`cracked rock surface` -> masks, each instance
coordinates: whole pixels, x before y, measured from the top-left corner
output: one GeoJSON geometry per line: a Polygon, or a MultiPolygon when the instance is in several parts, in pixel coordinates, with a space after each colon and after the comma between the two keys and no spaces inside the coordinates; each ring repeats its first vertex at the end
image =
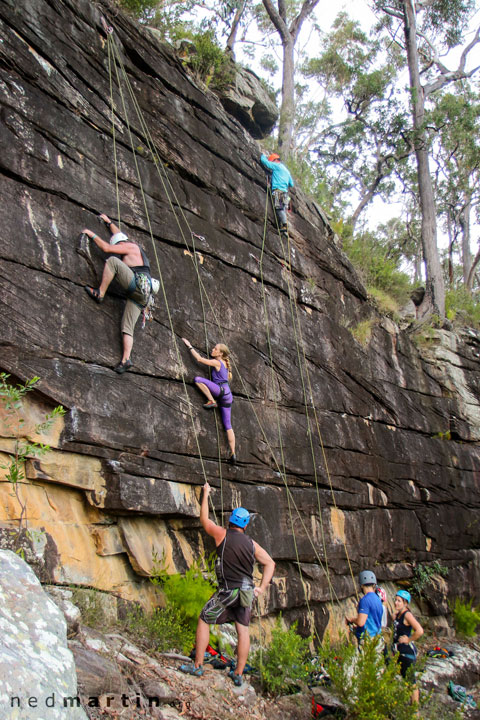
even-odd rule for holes
{"type": "Polygon", "coordinates": [[[72,720],[86,720],[84,709],[69,701],[77,696],[77,680],[74,657],[67,645],[66,622],[63,614],[43,589],[29,565],[13,552],[0,549],[0,624],[1,640],[0,663],[0,705],[2,717],[18,720],[56,720],[65,718],[67,713],[72,720]]]}
{"type": "MultiPolygon", "coordinates": [[[[320,208],[296,189],[290,221],[290,255],[285,258],[270,209],[264,241],[265,176],[258,162],[260,148],[214,96],[191,79],[172,51],[104,0],[3,0],[0,31],[2,243],[0,253],[0,368],[23,380],[38,375],[42,380],[26,406],[26,427],[33,427],[43,413],[61,402],[68,412],[49,433],[50,454],[29,461],[18,492],[27,504],[28,524],[44,538],[33,550],[41,580],[98,588],[122,599],[156,602],[149,580],[155,555],[164,558],[171,569],[183,569],[206,545],[198,524],[198,491],[206,476],[216,489],[213,498],[217,519],[240,503],[252,512],[251,534],[275,557],[278,573],[261,610],[268,615],[283,609],[286,618],[307,624],[306,592],[319,630],[342,618],[336,600],[353,602],[354,585],[350,573],[371,565],[383,583],[412,578],[412,564],[441,560],[449,569],[446,594],[462,586],[472,597],[480,593],[480,408],[480,337],[475,333],[433,333],[425,348],[376,312],[320,208]],[[98,306],[86,295],[83,285],[97,285],[105,256],[91,243],[90,256],[77,252],[79,234],[85,226],[108,239],[96,216],[103,211],[118,220],[118,207],[123,230],[143,244],[166,291],[158,295],[153,323],[136,327],[132,369],[120,377],[111,368],[119,361],[122,300],[113,292],[98,306]],[[184,335],[201,351],[222,340],[233,350],[233,421],[238,447],[238,466],[226,465],[227,449],[220,422],[218,447],[214,413],[205,413],[191,380],[202,371],[179,340],[184,335]],[[101,25],[102,14],[114,27],[113,42],[134,96],[124,84],[125,108],[113,74],[116,174],[110,105],[109,46],[101,25]],[[367,344],[356,342],[353,331],[365,319],[373,328],[367,344]],[[157,147],[160,173],[147,141],[150,136],[157,147]]],[[[19,507],[6,482],[0,482],[0,538],[8,546],[11,529],[18,527],[19,507]]],[[[12,452],[12,433],[0,430],[0,453],[12,452]]]]}

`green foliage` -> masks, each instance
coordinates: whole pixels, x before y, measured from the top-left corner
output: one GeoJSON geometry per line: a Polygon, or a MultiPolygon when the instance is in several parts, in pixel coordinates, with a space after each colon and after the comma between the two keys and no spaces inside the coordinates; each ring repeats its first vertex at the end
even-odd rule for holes
{"type": "MultiPolygon", "coordinates": [[[[34,389],[40,378],[36,376],[22,384],[12,385],[9,381],[10,375],[3,372],[0,375],[0,402],[4,411],[3,421],[5,426],[5,432],[12,433],[14,440],[14,452],[9,455],[9,462],[0,466],[7,471],[6,478],[11,484],[20,507],[20,511],[18,520],[19,526],[19,531],[26,526],[27,521],[26,508],[26,503],[20,498],[18,483],[25,481],[25,463],[28,457],[40,457],[50,450],[49,446],[41,442],[32,441],[21,436],[24,431],[25,419],[22,413],[25,396],[34,389]]],[[[54,410],[46,415],[44,421],[36,424],[33,430],[33,434],[41,435],[46,433],[52,425],[56,418],[65,414],[63,406],[57,406],[54,410]]]]}
{"type": "Polygon", "coordinates": [[[476,634],[476,629],[480,624],[480,605],[475,608],[473,605],[473,600],[463,602],[460,598],[456,598],[453,607],[451,608],[454,618],[455,630],[459,633],[467,637],[474,637],[476,634]]]}
{"type": "Polygon", "coordinates": [[[127,630],[135,636],[136,641],[141,643],[145,649],[160,652],[170,651],[189,652],[195,641],[195,633],[190,626],[185,625],[180,613],[171,604],[164,608],[157,608],[153,613],[147,614],[140,608],[136,608],[127,615],[127,630]]]}
{"type": "MultiPolygon", "coordinates": [[[[350,260],[362,277],[370,292],[374,289],[384,291],[400,304],[406,303],[412,288],[410,280],[407,274],[399,269],[401,258],[401,253],[398,248],[392,247],[384,240],[375,238],[370,232],[354,236],[345,233],[343,248],[350,260]]],[[[387,301],[383,297],[384,305],[387,301]]]]}
{"type": "Polygon", "coordinates": [[[437,439],[449,441],[451,440],[451,434],[450,430],[448,430],[444,432],[440,431],[432,436],[435,439],[437,439]]]}
{"type": "Polygon", "coordinates": [[[185,574],[167,574],[165,567],[165,557],[158,561],[154,558],[154,573],[151,580],[155,586],[160,587],[165,597],[165,607],[156,609],[153,613],[146,614],[141,608],[137,608],[127,616],[127,629],[138,638],[144,647],[158,651],[175,650],[189,652],[195,641],[196,626],[200,612],[206,602],[214,592],[214,556],[194,562],[185,574]]]}
{"type": "Polygon", "coordinates": [[[159,3],[158,0],[118,0],[121,7],[129,12],[140,20],[145,20],[152,16],[159,3]]]}
{"type": "Polygon", "coordinates": [[[105,629],[111,622],[106,612],[102,601],[105,595],[97,590],[90,588],[72,588],[72,602],[80,611],[83,623],[90,627],[98,629],[105,629]]]}
{"type": "Polygon", "coordinates": [[[427,349],[434,345],[437,340],[437,334],[434,326],[430,322],[422,321],[420,325],[416,328],[414,333],[411,336],[414,343],[419,350],[423,348],[427,349]]]}
{"type": "Polygon", "coordinates": [[[385,666],[383,653],[378,644],[378,639],[366,637],[362,643],[362,652],[358,651],[356,645],[345,641],[335,648],[324,642],[320,652],[321,660],[331,679],[334,691],[346,706],[348,715],[353,720],[383,720],[388,717],[394,720],[412,720],[417,717],[417,707],[410,704],[412,689],[412,683],[400,677],[398,664],[394,661],[385,666]]]}
{"type": "Polygon", "coordinates": [[[310,670],[308,662],[309,646],[312,638],[302,638],[297,632],[297,621],[287,631],[283,628],[281,614],[276,620],[271,641],[267,648],[258,650],[255,654],[253,662],[259,669],[263,685],[268,692],[274,695],[285,694],[292,691],[296,684],[307,679],[310,670]]]}
{"type": "Polygon", "coordinates": [[[360,322],[356,325],[350,329],[351,332],[356,341],[360,343],[363,346],[367,346],[371,338],[373,321],[372,319],[367,319],[360,322]]]}
{"type": "Polygon", "coordinates": [[[442,577],[447,577],[449,571],[447,567],[441,565],[439,561],[435,561],[428,565],[424,564],[417,564],[414,569],[413,576],[410,589],[412,594],[420,598],[428,587],[433,584],[433,577],[438,574],[442,577]]]}
{"type": "Polygon", "coordinates": [[[176,41],[184,38],[193,42],[193,48],[183,60],[197,78],[205,82],[207,86],[211,85],[216,88],[221,89],[234,81],[235,75],[235,66],[228,54],[221,48],[216,39],[214,30],[196,31],[189,30],[186,26],[176,28],[175,37],[176,41]]]}
{"type": "Polygon", "coordinates": [[[381,314],[394,318],[396,318],[399,310],[399,303],[386,291],[376,287],[367,287],[367,290],[371,299],[381,314]]]}
{"type": "Polygon", "coordinates": [[[168,574],[162,566],[156,568],[152,580],[153,584],[161,587],[166,599],[166,608],[175,613],[179,623],[188,628],[194,633],[200,612],[206,602],[214,592],[215,588],[213,577],[214,557],[206,559],[202,558],[194,562],[184,575],[180,574],[168,574]]]}
{"type": "Polygon", "coordinates": [[[480,330],[480,301],[477,295],[473,295],[464,287],[457,287],[459,288],[446,290],[446,317],[457,326],[469,326],[480,330]]]}
{"type": "MultiPolygon", "coordinates": [[[[333,212],[338,215],[345,209],[343,205],[337,204],[339,199],[336,186],[330,182],[318,163],[312,163],[308,156],[303,156],[300,152],[289,159],[288,165],[289,169],[297,184],[317,202],[327,212],[333,212]]],[[[263,143],[267,147],[268,143],[263,143]]]]}
{"type": "Polygon", "coordinates": [[[463,32],[467,25],[469,16],[475,8],[475,0],[435,0],[427,4],[424,21],[424,28],[431,31],[433,35],[442,37],[446,47],[451,48],[457,45],[461,42],[463,32]]]}

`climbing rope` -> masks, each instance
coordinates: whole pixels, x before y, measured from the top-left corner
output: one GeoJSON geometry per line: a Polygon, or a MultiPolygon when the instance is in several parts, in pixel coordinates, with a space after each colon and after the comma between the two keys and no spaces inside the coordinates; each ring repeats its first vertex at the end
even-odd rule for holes
{"type": "MultiPolygon", "coordinates": [[[[113,48],[118,65],[121,69],[123,78],[131,99],[149,150],[153,158],[156,170],[159,177],[168,202],[176,220],[188,254],[191,258],[196,272],[197,281],[202,312],[205,340],[205,351],[208,356],[208,337],[204,299],[205,290],[199,282],[200,277],[195,240],[196,235],[189,226],[180,203],[170,182],[163,164],[160,159],[148,127],[144,119],[143,114],[134,93],[119,52],[112,38],[108,36],[113,48]],[[191,249],[177,216],[175,208],[169,193],[173,194],[177,207],[180,211],[190,232],[192,246],[191,249]],[[168,187],[170,185],[170,193],[168,187]]],[[[222,527],[224,523],[224,505],[221,448],[218,418],[214,412],[216,431],[218,455],[218,471],[220,483],[221,521],[222,527]]],[[[211,503],[213,508],[213,502],[210,498],[211,503]]],[[[117,72],[117,79],[120,84],[117,72]]],[[[153,245],[153,235],[151,235],[153,245]]]]}
{"type": "MultiPolygon", "coordinates": [[[[182,361],[173,325],[172,317],[169,305],[159,257],[157,251],[154,240],[150,217],[136,152],[126,105],[125,98],[119,76],[118,66],[115,62],[114,66],[126,124],[130,143],[131,150],[134,160],[137,177],[149,233],[158,271],[160,285],[165,305],[168,321],[177,362],[179,367],[182,367],[182,361]]],[[[203,458],[198,438],[198,434],[195,427],[195,422],[192,407],[188,395],[187,387],[184,375],[182,371],[180,374],[187,406],[189,413],[198,453],[202,472],[205,482],[208,481],[203,458]]],[[[116,184],[117,206],[120,206],[119,198],[118,175],[116,171],[116,184]]],[[[117,51],[111,34],[107,35],[107,43],[112,43],[115,52],[117,51]]],[[[112,104],[111,108],[112,118],[114,114],[113,93],[111,99],[112,104]]],[[[217,520],[214,506],[212,500],[210,500],[215,520],[217,520]]],[[[108,69],[111,70],[111,62],[108,69]]]]}
{"type": "MultiPolygon", "coordinates": [[[[294,334],[305,412],[307,423],[307,434],[311,451],[313,464],[316,491],[319,509],[319,516],[321,525],[322,541],[326,559],[326,544],[323,526],[315,452],[313,444],[313,435],[311,427],[309,408],[305,378],[307,382],[310,402],[325,469],[329,485],[334,509],[338,512],[334,490],[328,463],[314,399],[312,384],[306,356],[301,327],[298,305],[295,294],[292,290],[292,257],[290,239],[287,226],[287,253],[286,253],[281,231],[278,222],[278,218],[274,207],[274,215],[281,246],[287,274],[287,285],[292,318],[292,325],[294,334]]],[[[345,552],[346,558],[356,595],[358,600],[355,580],[346,542],[342,538],[342,542],[345,552]]],[[[274,204],[270,186],[267,183],[267,192],[270,196],[273,208],[274,204]]],[[[268,201],[265,212],[268,216],[268,201]]],[[[329,586],[330,581],[328,576],[329,586]]]]}
{"type": "MultiPolygon", "coordinates": [[[[159,157],[130,83],[117,48],[112,38],[108,35],[109,55],[109,74],[111,69],[111,55],[110,42],[117,60],[115,70],[122,100],[122,104],[127,124],[132,152],[138,177],[150,235],[160,276],[160,281],[178,364],[182,364],[175,335],[159,261],[154,240],[145,196],[141,179],[125,102],[118,72],[118,66],[120,66],[131,98],[133,102],[144,134],[164,189],[165,194],[179,226],[180,233],[183,239],[196,271],[203,313],[206,348],[208,352],[208,336],[206,326],[206,315],[204,303],[204,296],[208,303],[216,325],[223,340],[223,333],[199,272],[198,261],[195,245],[195,234],[191,230],[180,203],[176,197],[163,164],[159,157]],[[184,221],[190,232],[191,248],[183,231],[170,195],[171,191],[175,199],[177,207],[184,221]]],[[[323,563],[317,552],[286,481],[285,461],[283,451],[283,444],[280,440],[281,466],[277,461],[242,377],[233,357],[232,363],[239,378],[246,397],[252,409],[265,441],[272,454],[276,467],[286,486],[290,521],[299,571],[309,610],[308,599],[305,584],[301,570],[292,512],[293,505],[307,536],[312,544],[319,565],[323,568],[323,563]]],[[[203,473],[205,480],[207,479],[204,465],[194,424],[193,414],[189,400],[184,377],[182,373],[182,380],[193,427],[203,473]]],[[[220,444],[218,429],[218,421],[215,413],[217,432],[217,444],[219,448],[219,467],[222,501],[222,525],[223,523],[223,488],[221,472],[220,444]]],[[[116,149],[116,144],[114,139],[115,171],[118,215],[120,219],[120,211],[116,149]]],[[[112,135],[115,139],[113,92],[111,80],[112,135]]],[[[271,353],[271,343],[269,338],[270,367],[274,378],[273,359],[271,353]]],[[[278,432],[280,430],[278,406],[275,400],[278,432]]],[[[263,279],[263,266],[261,270],[264,305],[266,307],[263,279]]],[[[327,565],[326,573],[331,591],[333,590],[327,565]]],[[[289,291],[290,303],[292,298],[291,288],[289,283],[289,291]]],[[[316,418],[317,431],[320,432],[318,418],[316,418]]],[[[325,465],[326,459],[322,442],[322,448],[325,465]]],[[[307,413],[307,423],[310,428],[310,419],[307,413]]],[[[322,524],[322,536],[325,549],[325,542],[322,524]]],[[[298,355],[298,339],[295,334],[297,349],[298,355]]],[[[302,380],[305,398],[305,387],[302,375],[302,380]]],[[[330,479],[331,490],[333,495],[333,486],[330,479]]],[[[317,495],[319,503],[319,493],[317,484],[317,495]]],[[[264,248],[262,244],[262,263],[264,248]]],[[[305,354],[303,350],[303,358],[306,363],[305,354]]],[[[322,521],[320,509],[320,520],[322,521]]]]}
{"type": "MultiPolygon", "coordinates": [[[[192,252],[177,216],[167,185],[160,171],[161,168],[165,173],[163,164],[160,159],[150,135],[141,111],[130,84],[116,46],[115,47],[118,63],[122,69],[125,77],[125,81],[131,97],[136,109],[139,120],[148,142],[150,151],[155,160],[155,164],[161,180],[172,211],[177,220],[181,234],[188,250],[194,260],[194,266],[197,273],[198,281],[207,301],[222,339],[223,339],[223,332],[200,275],[195,251],[192,252]]],[[[241,375],[240,371],[234,359],[232,357],[232,363],[242,385],[243,390],[251,407],[257,422],[261,430],[263,438],[273,457],[278,473],[283,479],[288,492],[290,493],[289,500],[294,506],[301,524],[305,532],[311,543],[318,562],[322,567],[322,563],[309,532],[291,494],[286,481],[285,474],[276,459],[275,454],[261,423],[249,393],[241,375]]],[[[190,231],[190,235],[194,244],[195,234],[191,231],[182,209],[181,213],[190,231]]],[[[294,524],[292,520],[292,535],[295,536],[294,524]]],[[[175,196],[178,208],[182,207],[175,196]]],[[[126,114],[126,106],[124,110],[126,114]]]]}

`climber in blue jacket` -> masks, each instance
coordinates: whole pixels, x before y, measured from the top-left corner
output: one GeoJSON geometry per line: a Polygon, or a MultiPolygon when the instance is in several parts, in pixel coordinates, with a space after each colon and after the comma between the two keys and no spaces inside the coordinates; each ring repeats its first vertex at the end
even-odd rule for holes
{"type": "Polygon", "coordinates": [[[289,204],[289,199],[288,195],[289,189],[294,187],[294,182],[288,169],[280,160],[280,156],[275,153],[271,153],[268,157],[264,154],[261,155],[260,160],[263,166],[268,170],[271,175],[271,186],[274,206],[281,234],[287,236],[287,216],[286,212],[289,204]]]}

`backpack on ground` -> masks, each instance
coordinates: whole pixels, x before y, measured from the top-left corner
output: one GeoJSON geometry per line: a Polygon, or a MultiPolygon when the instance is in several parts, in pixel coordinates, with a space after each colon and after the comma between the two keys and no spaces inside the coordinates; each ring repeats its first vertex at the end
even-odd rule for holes
{"type": "Polygon", "coordinates": [[[443,647],[439,646],[435,646],[433,649],[429,650],[426,654],[428,657],[444,659],[444,658],[453,657],[454,653],[443,647]]]}
{"type": "Polygon", "coordinates": [[[477,704],[474,699],[472,695],[467,694],[466,688],[460,685],[455,684],[451,681],[449,681],[448,690],[449,695],[455,700],[472,708],[476,708],[477,704]]]}

